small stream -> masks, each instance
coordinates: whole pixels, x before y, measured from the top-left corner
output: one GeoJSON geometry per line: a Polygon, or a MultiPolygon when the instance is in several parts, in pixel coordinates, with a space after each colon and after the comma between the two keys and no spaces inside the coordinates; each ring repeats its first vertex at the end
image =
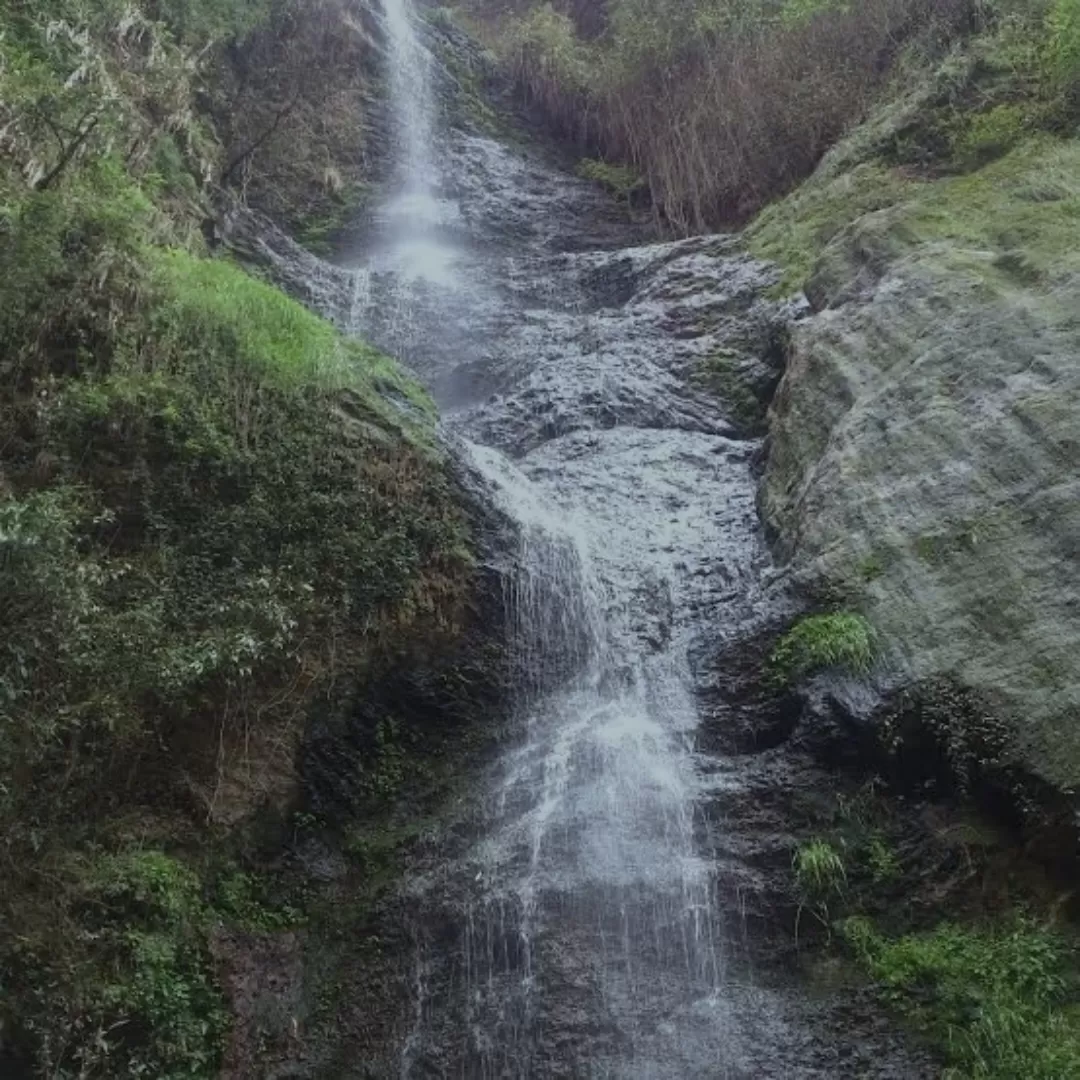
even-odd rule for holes
{"type": "Polygon", "coordinates": [[[772,566],[755,511],[757,440],[738,437],[723,400],[699,385],[695,373],[718,351],[763,358],[794,309],[766,298],[776,272],[742,253],[731,236],[656,243],[602,192],[535,157],[480,135],[439,128],[432,65],[406,0],[384,0],[399,171],[353,266],[323,264],[276,233],[263,236],[261,255],[313,305],[406,361],[432,388],[444,410],[447,437],[520,530],[519,571],[506,597],[516,634],[523,741],[507,749],[479,796],[477,840],[418,870],[404,887],[415,949],[412,1017],[398,1054],[400,1077],[522,1078],[543,1077],[679,1080],[770,1077],[920,1077],[928,1074],[891,1041],[856,1045],[838,1020],[794,988],[756,979],[745,914],[764,885],[754,863],[764,842],[788,859],[782,830],[765,842],[747,836],[763,791],[799,781],[780,756],[716,753],[717,739],[702,739],[702,693],[716,693],[716,659],[765,634],[797,610],[772,566]]]}

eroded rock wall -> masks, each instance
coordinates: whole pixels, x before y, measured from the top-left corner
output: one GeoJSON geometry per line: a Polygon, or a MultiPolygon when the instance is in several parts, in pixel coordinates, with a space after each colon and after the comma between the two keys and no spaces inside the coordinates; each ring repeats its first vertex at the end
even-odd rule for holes
{"type": "Polygon", "coordinates": [[[985,767],[1020,767],[1067,794],[1080,779],[1080,575],[1077,558],[1080,547],[1080,361],[1080,192],[1075,181],[1080,145],[1050,139],[1028,143],[975,174],[901,184],[885,208],[860,214],[826,246],[806,287],[814,312],[794,326],[789,362],[770,414],[771,444],[762,495],[762,511],[794,576],[809,590],[863,609],[879,631],[885,651],[876,676],[881,691],[945,678],[979,694],[978,725],[941,733],[985,767]]]}

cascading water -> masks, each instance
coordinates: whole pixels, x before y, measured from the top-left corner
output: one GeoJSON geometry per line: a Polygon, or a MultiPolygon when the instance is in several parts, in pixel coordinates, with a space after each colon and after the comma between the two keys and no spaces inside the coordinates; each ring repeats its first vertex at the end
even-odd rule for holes
{"type": "MultiPolygon", "coordinates": [[[[489,833],[467,864],[477,888],[469,898],[461,951],[465,975],[461,987],[471,1048],[461,1073],[470,1076],[690,1076],[705,1043],[713,1066],[724,1019],[719,1001],[723,972],[708,864],[696,850],[693,815],[702,784],[690,742],[696,723],[684,639],[672,623],[676,584],[672,560],[659,559],[648,520],[613,534],[611,520],[592,521],[580,508],[546,502],[539,486],[492,451],[473,448],[473,459],[523,530],[521,570],[513,605],[532,678],[523,683],[528,738],[509,756],[488,807],[489,833]],[[543,669],[552,655],[564,656],[566,640],[578,643],[560,680],[543,669]],[[653,621],[642,624],[632,591],[644,585],[653,621]],[[556,1061],[544,1046],[546,1034],[561,1027],[564,1044],[556,1061]]],[[[411,1045],[406,1074],[422,1044],[422,1027],[411,1045]]]]}
{"type": "MultiPolygon", "coordinates": [[[[520,568],[510,600],[522,651],[519,692],[528,737],[508,758],[487,806],[486,835],[458,872],[462,908],[459,970],[448,1000],[423,999],[434,943],[421,941],[416,1022],[403,1054],[402,1075],[423,1074],[447,1023],[460,1026],[460,1075],[481,1077],[554,1075],[671,1076],[672,1062],[686,1062],[687,1024],[696,1022],[715,1036],[720,1029],[716,1008],[724,976],[708,864],[696,850],[694,820],[701,781],[691,745],[697,719],[690,683],[686,635],[677,624],[674,492],[656,490],[657,505],[633,499],[623,509],[635,522],[592,513],[572,495],[561,500],[493,450],[473,446],[470,456],[522,530],[520,568]],[[559,1028],[558,1012],[575,999],[578,1013],[603,1029],[589,1033],[568,1023],[562,1063],[551,1059],[542,1034],[559,1028]]],[[[426,213],[436,181],[429,154],[433,134],[429,64],[404,0],[385,0],[395,114],[401,130],[400,187],[384,214],[403,219],[384,234],[383,265],[400,269],[399,287],[419,275],[447,286],[448,252],[434,243],[439,222],[426,213]]],[[[713,436],[680,435],[691,455],[715,450],[713,436]]]]}
{"type": "MultiPolygon", "coordinates": [[[[464,463],[517,526],[521,545],[505,597],[514,630],[516,703],[523,734],[468,801],[473,813],[436,843],[437,854],[416,858],[399,904],[411,940],[410,1017],[393,1055],[401,1078],[695,1080],[861,1076],[903,1080],[930,1075],[894,1048],[882,1055],[873,1041],[845,1042],[844,1016],[818,1039],[812,1005],[783,986],[755,987],[740,949],[740,906],[771,888],[759,864],[790,866],[790,840],[773,824],[767,840],[745,826],[761,793],[791,785],[784,758],[702,754],[699,698],[729,677],[715,659],[759,639],[794,607],[774,576],[755,513],[757,441],[735,438],[716,399],[695,387],[695,374],[716,357],[761,357],[792,313],[764,297],[776,274],[721,236],[645,246],[614,202],[589,185],[489,138],[437,125],[432,81],[439,73],[406,0],[383,0],[392,111],[398,134],[397,171],[355,269],[328,267],[278,234],[261,236],[256,253],[282,280],[341,324],[406,359],[437,393],[464,463]]],[[[739,722],[738,707],[722,704],[709,715],[739,722]]],[[[750,362],[748,378],[770,379],[750,362]]]]}

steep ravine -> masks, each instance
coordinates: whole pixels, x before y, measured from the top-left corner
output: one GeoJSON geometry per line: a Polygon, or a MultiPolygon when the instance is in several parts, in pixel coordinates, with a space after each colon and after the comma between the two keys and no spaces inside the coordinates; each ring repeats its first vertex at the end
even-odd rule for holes
{"type": "MultiPolygon", "coordinates": [[[[461,129],[439,132],[434,155],[409,127],[423,120],[428,54],[403,34],[399,8],[390,61],[410,67],[395,79],[402,127],[402,169],[354,267],[330,267],[250,218],[235,221],[233,240],[295,293],[404,359],[430,384],[446,408],[446,438],[518,534],[518,555],[502,586],[515,658],[510,740],[413,842],[402,882],[352,929],[335,919],[332,939],[315,921],[259,1008],[295,1011],[305,1037],[275,1049],[278,1075],[521,1077],[914,1077],[934,1075],[932,1067],[850,986],[809,992],[798,985],[788,869],[807,801],[827,801],[833,782],[789,737],[798,711],[762,678],[766,645],[800,608],[774,568],[755,510],[761,408],[779,377],[784,329],[802,305],[768,299],[779,273],[723,237],[652,243],[607,196],[529,153],[461,129]],[[749,404],[716,386],[717,361],[760,397],[749,404]]],[[[344,906],[350,894],[347,861],[315,850],[307,859],[344,906]]],[[[319,807],[326,776],[308,774],[308,800],[319,807]]]]}

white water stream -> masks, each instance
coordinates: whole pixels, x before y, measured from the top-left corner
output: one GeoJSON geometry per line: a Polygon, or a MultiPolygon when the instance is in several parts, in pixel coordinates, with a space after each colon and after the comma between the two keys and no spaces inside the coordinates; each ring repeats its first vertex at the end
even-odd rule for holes
{"type": "Polygon", "coordinates": [[[764,297],[775,271],[743,254],[728,236],[649,244],[607,195],[540,159],[474,132],[448,128],[439,112],[447,85],[408,0],[382,2],[396,169],[353,268],[326,265],[268,226],[252,240],[249,250],[302,299],[409,364],[434,389],[463,462],[517,526],[518,551],[505,596],[515,651],[515,703],[522,736],[475,785],[462,814],[414,860],[400,903],[400,926],[412,941],[411,1022],[400,1031],[392,1065],[358,1061],[347,1075],[482,1080],[742,1080],[856,1077],[906,1080],[931,1074],[846,1028],[847,1014],[822,1026],[816,1003],[791,986],[756,987],[742,947],[742,908],[758,897],[758,928],[774,917],[776,881],[790,864],[790,839],[772,801],[791,784],[784,754],[703,754],[698,745],[727,746],[757,742],[758,706],[728,698],[748,668],[738,655],[794,610],[774,574],[755,511],[754,440],[734,438],[718,398],[695,386],[703,361],[718,355],[762,356],[791,313],[764,297]]]}
{"type": "MultiPolygon", "coordinates": [[[[569,1068],[572,1075],[661,1076],[685,1055],[686,1020],[696,1012],[714,1034],[719,1032],[723,967],[708,863],[696,851],[694,821],[701,783],[691,741],[697,721],[687,660],[687,638],[675,624],[681,561],[710,538],[710,531],[679,495],[684,479],[637,478],[621,500],[613,461],[603,461],[579,482],[556,467],[554,487],[516,467],[499,451],[470,443],[472,461],[521,530],[520,568],[510,601],[522,657],[519,707],[525,714],[526,741],[509,753],[489,802],[488,833],[470,858],[471,894],[467,900],[460,950],[462,1003],[419,999],[416,1024],[403,1053],[402,1076],[421,1075],[428,1042],[439,1040],[440,1012],[459,1018],[461,1040],[469,1044],[461,1075],[527,1077],[569,1068]],[[603,1039],[570,1050],[561,1065],[545,1060],[544,1044],[561,1008],[574,1008],[567,1032],[603,1018],[603,1039]],[[590,505],[587,483],[612,480],[614,489],[590,505]]],[[[438,235],[449,215],[437,192],[430,56],[418,40],[407,0],[386,0],[394,115],[399,129],[399,189],[380,214],[386,225],[378,266],[400,271],[404,305],[416,304],[415,280],[469,297],[478,283],[453,280],[467,271],[438,235]]],[[[709,435],[652,432],[657,452],[687,456],[689,480],[715,440],[709,435]]],[[[634,432],[622,451],[632,456],[644,449],[651,433],[634,432]]],[[[421,999],[429,992],[421,959],[416,986],[421,999]]]]}

